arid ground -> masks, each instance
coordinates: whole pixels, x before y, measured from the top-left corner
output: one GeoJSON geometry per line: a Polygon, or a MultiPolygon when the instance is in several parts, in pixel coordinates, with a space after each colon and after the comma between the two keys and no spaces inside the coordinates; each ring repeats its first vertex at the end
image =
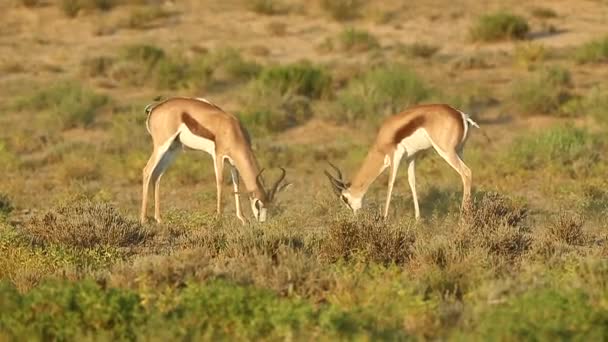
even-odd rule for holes
{"type": "MultiPolygon", "coordinates": [[[[0,29],[0,339],[103,340],[308,340],[443,339],[466,340],[608,339],[608,85],[608,1],[507,1],[225,0],[3,0],[0,29]],[[138,223],[143,168],[152,150],[144,108],[158,97],[178,96],[204,97],[238,117],[251,134],[255,154],[270,181],[285,167],[291,187],[278,195],[265,224],[237,221],[227,171],[223,216],[215,215],[215,179],[211,157],[200,152],[184,150],[161,180],[162,223],[138,223]],[[388,175],[381,175],[366,195],[362,212],[354,217],[335,196],[324,173],[328,160],[340,166],[348,178],[357,171],[383,119],[418,103],[447,103],[469,114],[482,128],[471,130],[463,155],[473,174],[473,207],[466,217],[460,216],[461,178],[432,150],[417,159],[417,185],[423,219],[416,222],[405,166],[399,172],[388,220],[381,219],[388,175]]],[[[252,218],[244,196],[246,216],[252,218]]]]}

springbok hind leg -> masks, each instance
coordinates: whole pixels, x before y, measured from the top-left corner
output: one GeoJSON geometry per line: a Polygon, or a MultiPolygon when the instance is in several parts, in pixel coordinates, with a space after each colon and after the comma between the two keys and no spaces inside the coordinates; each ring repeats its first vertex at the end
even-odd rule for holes
{"type": "Polygon", "coordinates": [[[463,195],[461,209],[466,212],[470,208],[471,198],[471,193],[472,173],[470,169],[466,165],[455,151],[447,154],[444,158],[458,173],[461,177],[463,185],[463,195]]]}
{"type": "Polygon", "coordinates": [[[155,215],[154,213],[155,220],[159,223],[161,222],[160,209],[160,180],[164,173],[173,161],[179,152],[179,143],[178,139],[174,138],[171,141],[164,144],[165,148],[159,150],[159,154],[157,156],[157,162],[152,170],[150,183],[154,183],[154,197],[155,201],[154,205],[155,215]]]}
{"type": "Polygon", "coordinates": [[[148,199],[148,194],[150,182],[151,175],[154,168],[156,164],[157,156],[157,150],[155,149],[151,155],[146,165],[143,170],[142,181],[142,202],[140,216],[140,222],[143,224],[146,220],[147,207],[148,199]]]}

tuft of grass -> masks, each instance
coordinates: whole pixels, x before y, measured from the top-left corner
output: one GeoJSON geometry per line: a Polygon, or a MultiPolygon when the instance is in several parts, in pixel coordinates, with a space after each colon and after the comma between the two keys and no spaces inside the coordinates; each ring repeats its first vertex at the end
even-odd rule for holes
{"type": "Polygon", "coordinates": [[[41,0],[20,0],[19,2],[24,6],[28,8],[32,8],[37,7],[41,4],[41,0]]]}
{"type": "Polygon", "coordinates": [[[531,11],[531,13],[534,17],[543,19],[547,19],[556,18],[557,14],[553,9],[545,7],[534,7],[531,11]]]}
{"type": "Polygon", "coordinates": [[[431,94],[431,90],[415,73],[405,66],[397,64],[376,67],[351,81],[346,88],[337,94],[338,103],[344,113],[338,120],[344,120],[352,122],[360,120],[377,121],[389,115],[393,114],[428,98],[431,94]]]}
{"type": "Polygon", "coordinates": [[[244,108],[247,109],[237,114],[244,126],[262,133],[275,132],[280,132],[300,125],[312,118],[313,114],[311,104],[311,100],[306,96],[290,94],[291,93],[282,94],[279,90],[260,85],[259,83],[253,83],[249,88],[249,93],[245,101],[244,108]]]}
{"type": "Polygon", "coordinates": [[[516,44],[514,52],[514,58],[516,63],[530,70],[536,65],[543,62],[547,59],[549,53],[547,49],[543,44],[528,43],[526,44],[516,44]]]}
{"type": "Polygon", "coordinates": [[[527,22],[523,17],[512,14],[508,12],[499,12],[491,14],[485,15],[479,18],[475,24],[470,30],[470,35],[473,41],[477,41],[488,42],[504,40],[519,40],[524,39],[529,31],[529,26],[527,22]]]}
{"type": "Polygon", "coordinates": [[[315,66],[308,62],[301,62],[299,63],[267,67],[263,69],[255,81],[259,83],[261,87],[269,89],[276,89],[281,95],[290,94],[305,96],[316,99],[328,96],[330,91],[331,81],[331,75],[323,68],[315,66]]]}
{"type": "Polygon", "coordinates": [[[128,28],[132,29],[136,29],[143,30],[155,27],[159,22],[161,20],[166,19],[174,15],[174,13],[165,9],[159,5],[154,5],[152,6],[138,7],[133,9],[130,14],[124,25],[128,28]]]}
{"type": "Polygon", "coordinates": [[[604,63],[608,62],[608,36],[601,39],[591,41],[578,48],[575,52],[575,58],[578,63],[604,63]]]}
{"type": "Polygon", "coordinates": [[[52,122],[59,122],[60,128],[67,129],[77,127],[88,127],[93,124],[102,107],[110,101],[108,96],[96,93],[80,84],[72,81],[60,81],[51,84],[42,89],[36,91],[31,95],[18,99],[15,104],[16,109],[20,110],[37,111],[50,111],[52,122]]]}
{"type": "Polygon", "coordinates": [[[597,123],[604,124],[608,123],[608,91],[605,87],[595,86],[584,96],[580,96],[571,98],[560,107],[560,111],[565,115],[572,116],[589,116],[594,118],[597,123]]]}
{"type": "Polygon", "coordinates": [[[513,91],[512,96],[517,105],[523,113],[530,114],[538,113],[558,115],[562,114],[559,110],[560,106],[565,103],[571,96],[569,90],[571,83],[571,79],[570,72],[566,69],[559,67],[551,67],[537,71],[525,80],[516,82],[513,87],[513,91]]]}
{"type": "Polygon", "coordinates": [[[273,35],[278,36],[283,36],[286,34],[287,30],[287,26],[288,25],[283,22],[275,21],[269,22],[266,26],[267,31],[273,35]]]}
{"type": "Polygon", "coordinates": [[[361,258],[368,261],[386,265],[393,264],[403,264],[408,261],[412,254],[412,247],[415,241],[415,236],[412,230],[405,227],[388,225],[380,216],[366,215],[355,218],[340,219],[330,224],[327,237],[321,247],[321,255],[332,262],[361,258]]]}
{"type": "Polygon", "coordinates": [[[339,34],[338,39],[341,50],[349,52],[363,52],[379,48],[380,44],[375,36],[368,32],[363,30],[359,30],[351,27],[346,29],[339,34]]]}
{"type": "Polygon", "coordinates": [[[247,4],[250,10],[256,13],[266,15],[275,15],[284,14],[288,13],[290,9],[289,6],[280,0],[247,0],[247,4]]]}
{"type": "Polygon", "coordinates": [[[68,17],[72,18],[76,17],[82,8],[82,5],[80,0],[60,0],[59,5],[62,12],[68,17]]]}
{"type": "Polygon", "coordinates": [[[321,5],[322,9],[328,13],[334,20],[341,21],[345,21],[355,19],[360,17],[362,9],[366,2],[365,0],[321,0],[321,5]]]}
{"type": "Polygon", "coordinates": [[[598,151],[602,149],[599,140],[586,130],[566,125],[566,126],[559,125],[542,131],[529,134],[516,139],[509,153],[510,158],[520,166],[526,169],[536,169],[546,166],[556,165],[561,169],[574,166],[583,167],[589,167],[596,163],[598,159],[598,151]]]}
{"type": "Polygon", "coordinates": [[[10,214],[14,208],[10,199],[8,195],[4,193],[0,192],[0,220],[7,217],[10,214]]]}
{"type": "Polygon", "coordinates": [[[421,42],[416,42],[414,43],[400,46],[399,48],[401,52],[410,57],[423,58],[429,58],[436,54],[439,50],[439,47],[437,46],[421,42]]]}
{"type": "Polygon", "coordinates": [[[566,244],[576,246],[584,245],[590,239],[583,230],[584,221],[582,217],[578,215],[573,215],[567,212],[563,211],[559,215],[556,221],[549,226],[549,233],[553,238],[553,239],[566,244]]]}
{"type": "Polygon", "coordinates": [[[81,62],[81,72],[84,76],[89,77],[103,77],[108,76],[112,67],[115,62],[113,58],[105,56],[99,56],[85,59],[81,62]]]}
{"type": "Polygon", "coordinates": [[[124,217],[110,204],[102,202],[93,202],[87,199],[78,199],[53,208],[46,212],[33,216],[23,225],[23,232],[33,243],[45,246],[55,244],[84,248],[90,248],[103,245],[125,247],[134,246],[142,243],[151,235],[139,223],[124,217]]]}

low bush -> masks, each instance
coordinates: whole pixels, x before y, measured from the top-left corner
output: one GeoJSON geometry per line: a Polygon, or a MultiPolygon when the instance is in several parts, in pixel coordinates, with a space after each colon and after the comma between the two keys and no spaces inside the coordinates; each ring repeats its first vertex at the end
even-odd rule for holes
{"type": "Polygon", "coordinates": [[[491,14],[485,15],[479,18],[475,24],[470,30],[471,38],[475,41],[479,41],[488,42],[509,39],[524,39],[529,31],[529,27],[527,21],[522,17],[506,12],[499,12],[491,14]]]}
{"type": "Polygon", "coordinates": [[[88,127],[92,125],[103,107],[109,102],[109,97],[95,92],[80,84],[73,81],[58,81],[48,85],[41,89],[37,90],[32,94],[18,99],[14,105],[16,109],[41,112],[46,111],[50,112],[50,119],[54,125],[59,125],[61,129],[67,129],[77,127],[88,127]]]}
{"type": "Polygon", "coordinates": [[[361,12],[366,3],[366,0],[321,0],[321,5],[322,9],[328,13],[334,20],[341,21],[345,21],[354,19],[358,18],[361,14],[361,12]]]}
{"type": "Polygon", "coordinates": [[[348,28],[342,31],[338,37],[339,46],[342,51],[353,52],[364,52],[381,47],[376,37],[367,31],[357,29],[353,28],[348,28]]]}
{"type": "Polygon", "coordinates": [[[586,167],[590,167],[596,163],[599,157],[598,152],[601,147],[601,141],[586,130],[569,126],[556,126],[540,132],[536,132],[522,136],[515,140],[509,154],[511,160],[521,167],[528,169],[537,169],[554,165],[558,166],[561,170],[566,170],[573,167],[581,168],[586,167]]]}
{"type": "Polygon", "coordinates": [[[82,248],[90,248],[102,245],[128,247],[143,243],[149,237],[149,232],[138,223],[122,216],[114,207],[107,203],[96,203],[86,199],[77,199],[32,217],[23,225],[23,233],[36,244],[45,245],[56,244],[82,248]]]}
{"type": "Polygon", "coordinates": [[[559,110],[561,105],[567,102],[570,98],[571,77],[569,70],[558,67],[552,67],[536,71],[526,79],[516,82],[513,86],[513,90],[512,95],[513,99],[522,112],[528,114],[544,114],[563,115],[564,113],[559,110]]]}
{"type": "Polygon", "coordinates": [[[582,63],[603,63],[608,62],[608,36],[601,39],[591,41],[585,44],[578,48],[575,52],[575,58],[577,62],[582,63]]]}
{"type": "Polygon", "coordinates": [[[415,73],[403,65],[394,64],[374,68],[351,81],[346,88],[337,94],[337,101],[343,112],[343,117],[337,117],[338,121],[344,120],[350,122],[361,120],[378,122],[385,117],[399,112],[410,106],[429,98],[432,92],[415,73]]]}
{"type": "Polygon", "coordinates": [[[288,13],[290,9],[288,5],[282,0],[246,0],[247,4],[250,10],[254,12],[259,14],[270,15],[275,15],[284,14],[288,13]]]}
{"type": "Polygon", "coordinates": [[[256,80],[262,88],[275,89],[282,95],[289,94],[306,96],[310,98],[320,98],[329,95],[331,80],[331,76],[323,68],[315,66],[307,62],[301,62],[301,63],[273,66],[265,68],[262,70],[256,80]]]}
{"type": "Polygon", "coordinates": [[[340,219],[331,223],[326,237],[321,248],[321,254],[330,261],[357,259],[361,258],[370,262],[385,264],[402,264],[408,261],[412,254],[412,248],[415,238],[413,231],[407,227],[392,225],[387,224],[381,217],[368,214],[364,216],[360,215],[355,219],[340,219]]]}

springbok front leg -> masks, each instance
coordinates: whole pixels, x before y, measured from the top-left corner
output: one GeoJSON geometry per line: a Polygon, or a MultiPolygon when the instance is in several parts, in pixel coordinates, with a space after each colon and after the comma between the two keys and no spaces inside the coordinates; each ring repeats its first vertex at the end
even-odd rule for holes
{"type": "Polygon", "coordinates": [[[392,193],[397,174],[398,168],[401,160],[402,154],[398,149],[393,154],[390,166],[389,165],[389,170],[388,185],[386,203],[385,202],[384,218],[386,219],[388,216],[389,209],[392,196],[392,193]]]}
{"type": "Polygon", "coordinates": [[[242,214],[241,209],[240,203],[239,182],[239,174],[237,169],[233,166],[232,166],[230,170],[231,170],[231,174],[235,199],[236,214],[238,219],[240,220],[242,224],[246,223],[242,214]]]}
{"type": "Polygon", "coordinates": [[[224,159],[215,155],[214,160],[214,166],[216,179],[217,197],[217,212],[218,216],[221,216],[223,210],[222,203],[222,193],[223,179],[224,159]]]}
{"type": "Polygon", "coordinates": [[[417,221],[420,217],[420,212],[418,200],[416,187],[415,168],[415,159],[416,158],[412,157],[408,160],[408,182],[410,186],[411,189],[415,212],[415,218],[417,221]]]}

